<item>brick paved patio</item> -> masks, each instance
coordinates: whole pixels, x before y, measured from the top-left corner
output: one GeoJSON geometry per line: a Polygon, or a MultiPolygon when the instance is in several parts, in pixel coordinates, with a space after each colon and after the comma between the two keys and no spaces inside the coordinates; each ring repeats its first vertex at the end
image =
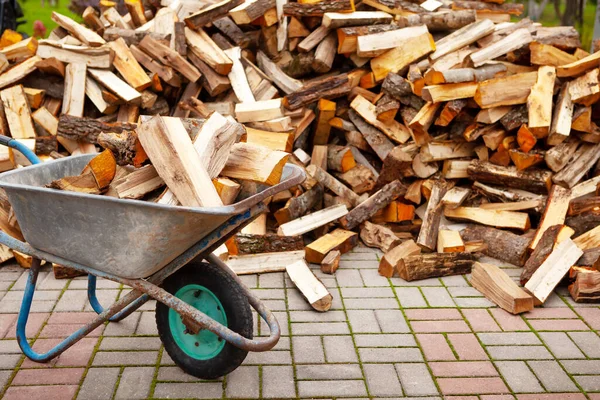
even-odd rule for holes
{"type": "MultiPolygon", "coordinates": [[[[522,400],[551,400],[600,399],[600,306],[574,304],[563,287],[548,300],[545,307],[520,316],[512,316],[489,303],[460,276],[409,283],[397,278],[387,279],[377,275],[378,253],[370,249],[361,248],[345,256],[335,277],[315,272],[335,296],[332,310],[323,314],[312,311],[283,273],[242,278],[276,313],[284,334],[274,351],[250,354],[238,370],[219,381],[200,381],[179,371],[164,351],[157,336],[154,318],[154,304],[150,303],[121,323],[101,327],[50,364],[37,364],[25,359],[16,343],[14,325],[27,274],[17,266],[0,266],[0,399],[45,399],[246,398],[374,398],[522,400]]],[[[41,273],[28,328],[28,337],[35,338],[34,349],[40,351],[47,349],[94,316],[86,300],[86,280],[56,281],[48,271],[41,273]]],[[[98,298],[106,305],[128,291],[109,281],[98,281],[98,298]]],[[[514,278],[520,274],[520,269],[505,269],[514,278]]],[[[262,324],[254,329],[264,333],[266,327],[262,324]]]]}

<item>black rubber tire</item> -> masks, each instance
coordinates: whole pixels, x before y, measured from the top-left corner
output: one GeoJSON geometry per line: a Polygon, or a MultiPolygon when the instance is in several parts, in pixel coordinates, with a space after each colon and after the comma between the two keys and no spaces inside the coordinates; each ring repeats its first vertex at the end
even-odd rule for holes
{"type": "MultiPolygon", "coordinates": [[[[237,282],[226,272],[220,268],[207,263],[191,263],[165,280],[162,287],[173,295],[182,287],[191,284],[199,284],[212,291],[222,304],[226,314],[229,328],[239,334],[249,339],[253,339],[253,319],[251,309],[247,299],[237,282]]],[[[156,321],[159,335],[168,354],[179,367],[187,373],[202,379],[215,379],[228,374],[234,370],[244,361],[248,352],[240,349],[227,342],[220,353],[211,359],[205,360],[194,359],[184,352],[176,343],[171,332],[168,315],[170,308],[157,301],[156,314],[156,321]]]]}

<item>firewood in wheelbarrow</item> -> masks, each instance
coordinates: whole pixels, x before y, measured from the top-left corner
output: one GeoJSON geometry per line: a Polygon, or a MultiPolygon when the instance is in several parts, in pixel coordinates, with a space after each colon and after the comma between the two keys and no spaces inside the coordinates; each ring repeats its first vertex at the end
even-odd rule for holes
{"type": "Polygon", "coordinates": [[[320,280],[317,279],[308,266],[305,261],[301,260],[286,266],[286,272],[296,287],[299,289],[303,296],[311,305],[316,310],[322,312],[328,311],[331,307],[333,298],[327,289],[320,280]]]}
{"type": "Polygon", "coordinates": [[[170,119],[157,116],[137,127],[137,133],[141,143],[158,173],[182,205],[186,206],[199,207],[222,206],[223,204],[184,126],[180,119],[174,118],[170,119]]]}
{"type": "Polygon", "coordinates": [[[80,175],[76,176],[68,176],[54,181],[47,185],[51,188],[82,193],[95,194],[101,194],[107,190],[115,175],[116,171],[116,162],[111,150],[105,150],[101,153],[92,159],[84,169],[80,175]]]}

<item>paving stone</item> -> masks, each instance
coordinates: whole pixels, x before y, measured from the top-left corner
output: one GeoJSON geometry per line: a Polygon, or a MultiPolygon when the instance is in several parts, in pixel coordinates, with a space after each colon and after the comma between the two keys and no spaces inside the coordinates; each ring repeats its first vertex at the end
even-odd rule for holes
{"type": "Polygon", "coordinates": [[[114,388],[120,373],[120,368],[117,367],[113,368],[90,368],[87,372],[77,398],[79,400],[107,400],[112,399],[114,388]]]}
{"type": "Polygon", "coordinates": [[[551,320],[530,320],[529,323],[535,330],[540,331],[585,331],[589,330],[586,324],[582,321],[578,319],[567,320],[553,319],[551,320]]]}
{"type": "Polygon", "coordinates": [[[287,297],[287,302],[289,310],[296,310],[309,311],[314,312],[314,311],[308,302],[303,298],[301,294],[295,287],[291,289],[286,289],[287,297]]]}
{"type": "Polygon", "coordinates": [[[21,351],[16,340],[1,340],[0,343],[0,354],[17,354],[21,353],[21,351]]]}
{"type": "Polygon", "coordinates": [[[547,391],[554,392],[576,392],[579,390],[573,382],[556,361],[529,361],[528,363],[533,371],[547,391]]]}
{"type": "Polygon", "coordinates": [[[8,388],[3,398],[5,400],[21,400],[25,399],[30,400],[36,400],[57,399],[55,400],[69,399],[73,398],[77,390],[78,386],[76,385],[61,385],[51,386],[46,385],[42,386],[13,386],[8,388]]]}
{"type": "Polygon", "coordinates": [[[344,304],[347,310],[354,310],[377,310],[390,309],[394,310],[398,309],[398,301],[394,298],[374,298],[370,299],[358,298],[352,298],[348,299],[344,299],[344,304]]]}
{"type": "MultiPolygon", "coordinates": [[[[517,395],[517,400],[584,400],[586,399],[585,395],[578,393],[576,394],[572,393],[554,393],[550,394],[521,394],[517,395]]],[[[590,394],[590,399],[593,400],[598,399],[592,394],[590,394]]]]}
{"type": "Polygon", "coordinates": [[[375,315],[381,329],[383,333],[406,333],[410,332],[410,330],[404,316],[400,310],[375,310],[375,315]]]}
{"type": "Polygon", "coordinates": [[[63,294],[57,304],[56,303],[55,311],[63,312],[74,311],[82,311],[87,303],[87,292],[82,290],[66,290],[63,294]]]}
{"type": "Polygon", "coordinates": [[[320,336],[292,336],[292,341],[294,352],[294,361],[297,363],[325,363],[325,356],[322,341],[320,336]]]}
{"type": "Polygon", "coordinates": [[[331,323],[291,323],[293,335],[327,335],[350,334],[350,331],[347,322],[333,322],[331,323]]]}
{"type": "Polygon", "coordinates": [[[575,345],[567,334],[563,332],[538,332],[539,335],[556,358],[561,359],[571,359],[586,358],[579,348],[575,345]]]}
{"type": "Polygon", "coordinates": [[[280,337],[279,341],[273,349],[274,350],[290,350],[290,337],[280,337]]]}
{"type": "Polygon", "coordinates": [[[501,309],[494,309],[489,310],[496,321],[504,331],[530,331],[529,327],[523,320],[520,316],[512,315],[505,311],[501,309]]]}
{"type": "Polygon", "coordinates": [[[446,287],[462,287],[469,286],[469,284],[462,275],[456,275],[452,276],[442,277],[440,278],[446,287]]]}
{"type": "Polygon", "coordinates": [[[154,392],[154,398],[184,398],[209,399],[222,398],[223,389],[221,382],[202,382],[200,383],[157,383],[154,392]]]}
{"type": "Polygon", "coordinates": [[[421,352],[416,348],[359,348],[359,352],[360,358],[363,363],[399,362],[422,362],[423,358],[421,352]]]}
{"type": "Polygon", "coordinates": [[[596,333],[592,332],[569,332],[568,334],[575,343],[583,352],[587,357],[592,358],[600,358],[600,338],[596,333]]]}
{"type": "Polygon", "coordinates": [[[429,362],[428,364],[435,377],[476,377],[497,376],[498,373],[493,364],[488,361],[461,361],[457,362],[429,362]]]}
{"type": "Polygon", "coordinates": [[[499,378],[438,378],[437,382],[442,393],[446,395],[451,394],[485,394],[508,393],[509,391],[504,382],[499,378]]]}
{"type": "Polygon", "coordinates": [[[432,307],[455,307],[455,303],[445,287],[424,287],[421,289],[428,303],[432,307]]]}
{"type": "Polygon", "coordinates": [[[154,375],[155,367],[128,367],[123,370],[117,391],[115,396],[115,400],[144,399],[148,397],[150,388],[154,375]]]}
{"type": "Polygon", "coordinates": [[[483,297],[483,294],[476,289],[470,286],[457,286],[455,287],[447,287],[448,291],[453,298],[466,297],[475,297],[479,298],[483,297]]]}
{"type": "Polygon", "coordinates": [[[499,360],[536,360],[553,359],[553,357],[544,346],[487,346],[486,348],[492,359],[499,360]]]}
{"type": "Polygon", "coordinates": [[[155,351],[133,351],[131,352],[107,351],[97,352],[94,358],[92,365],[96,366],[121,365],[129,365],[133,366],[144,365],[155,365],[158,353],[155,351]]]}
{"type": "Polygon", "coordinates": [[[380,275],[379,274],[377,269],[361,269],[359,271],[362,278],[366,286],[371,287],[380,287],[389,286],[389,283],[388,279],[380,275]]]}
{"type": "MultiPolygon", "coordinates": [[[[120,290],[115,289],[113,290],[97,290],[96,292],[98,300],[103,307],[106,308],[110,307],[117,299],[120,292],[120,290]]],[[[92,307],[90,306],[89,301],[86,301],[84,308],[84,311],[93,311],[92,307]]]]}
{"type": "Polygon", "coordinates": [[[402,388],[396,371],[393,364],[366,364],[363,366],[367,385],[369,389],[370,396],[402,396],[402,388]]]}
{"type": "Polygon", "coordinates": [[[577,382],[582,388],[584,390],[588,392],[600,392],[600,380],[597,375],[581,375],[579,376],[575,376],[574,378],[577,382]]]}
{"type": "MultiPolygon", "coordinates": [[[[157,381],[178,382],[198,382],[202,381],[201,379],[193,376],[186,373],[179,367],[175,366],[176,367],[160,367],[158,373],[157,377],[157,381]]],[[[222,381],[224,379],[219,377],[218,381],[222,381]]],[[[163,357],[165,353],[164,352],[163,357]]]]}
{"type": "MultiPolygon", "coordinates": [[[[38,368],[42,367],[46,368],[55,366],[64,367],[70,367],[87,366],[91,357],[98,340],[99,339],[87,337],[82,339],[56,358],[44,364],[37,363],[28,359],[25,359],[20,368],[38,368]]],[[[57,345],[62,340],[58,339],[37,339],[33,345],[33,349],[38,352],[46,352],[57,345]]]]}
{"type": "Polygon", "coordinates": [[[227,376],[226,397],[229,398],[259,398],[260,384],[259,372],[258,367],[241,366],[227,376]]]}
{"type": "Polygon", "coordinates": [[[501,329],[495,321],[490,315],[488,310],[476,309],[461,309],[462,313],[470,325],[474,332],[494,332],[501,331],[501,329]]]}
{"type": "Polygon", "coordinates": [[[244,363],[251,365],[279,365],[277,364],[292,365],[292,360],[290,351],[269,351],[267,352],[250,352],[246,358],[244,363]]]}
{"type": "Polygon", "coordinates": [[[396,364],[396,369],[400,377],[400,380],[405,394],[411,396],[421,396],[436,395],[439,393],[431,376],[430,373],[425,364],[405,363],[407,364],[396,364]]]}
{"type": "Polygon", "coordinates": [[[522,315],[527,319],[574,319],[578,317],[571,309],[567,308],[551,308],[546,307],[542,308],[536,308],[522,315]]]}
{"type": "Polygon", "coordinates": [[[100,351],[111,350],[158,350],[162,344],[158,337],[118,337],[116,338],[110,337],[103,339],[99,349],[100,351]]]}
{"type": "Polygon", "coordinates": [[[85,370],[84,368],[57,368],[53,369],[20,369],[15,376],[10,385],[48,385],[52,384],[73,385],[78,385],[82,377],[85,370]]]}
{"type": "MultiPolygon", "coordinates": [[[[289,335],[288,320],[288,316],[286,312],[273,312],[273,314],[278,320],[280,326],[281,334],[285,336],[289,335]]],[[[269,334],[269,328],[266,322],[260,318],[260,329],[261,335],[265,336],[269,334]]],[[[255,314],[257,319],[259,317],[255,314]]],[[[325,323],[321,325],[326,325],[325,323]]]]}
{"type": "Polygon", "coordinates": [[[358,269],[342,269],[337,270],[335,275],[339,286],[342,287],[364,287],[365,285],[358,269]]]}
{"type": "Polygon", "coordinates": [[[346,322],[346,315],[344,311],[331,311],[323,313],[312,311],[290,311],[290,320],[293,322],[346,322]]]}
{"type": "Polygon", "coordinates": [[[400,287],[420,287],[443,286],[439,278],[430,278],[421,280],[411,281],[411,282],[403,280],[403,279],[398,277],[394,277],[390,279],[393,286],[400,287]]]}
{"type": "Polygon", "coordinates": [[[284,273],[269,273],[267,274],[261,274],[258,276],[259,280],[259,288],[284,288],[284,273]]]}
{"type": "Polygon", "coordinates": [[[155,313],[153,312],[142,312],[135,333],[138,335],[158,335],[158,331],[156,326],[155,313]]]}
{"type": "Polygon", "coordinates": [[[358,358],[356,352],[353,341],[351,336],[325,336],[323,339],[327,362],[358,362],[358,358]]]}
{"type": "MultiPolygon", "coordinates": [[[[262,377],[263,387],[262,396],[265,398],[274,398],[278,399],[283,398],[296,398],[296,392],[294,383],[293,366],[264,366],[262,372],[262,377]]],[[[308,383],[314,383],[312,381],[308,383]]]]}
{"type": "Polygon", "coordinates": [[[502,361],[500,362],[495,362],[496,367],[499,369],[500,373],[504,378],[509,387],[515,392],[519,393],[528,392],[544,392],[544,390],[533,373],[532,373],[524,361],[502,361]]]}
{"type": "Polygon", "coordinates": [[[356,335],[355,333],[354,337],[357,347],[417,347],[417,344],[413,335],[409,334],[386,334],[356,335]]]}
{"type": "Polygon", "coordinates": [[[600,374],[600,360],[564,360],[560,362],[565,368],[568,373],[573,374],[600,374]]]}
{"type": "Polygon", "coordinates": [[[417,334],[416,337],[422,349],[426,359],[429,361],[456,360],[455,356],[446,339],[442,334],[417,334]]]}
{"type": "Polygon", "coordinates": [[[0,339],[3,339],[7,333],[8,333],[10,328],[13,326],[17,319],[18,314],[0,314],[0,339]]]}
{"type": "Polygon", "coordinates": [[[9,369],[13,369],[17,364],[23,355],[19,354],[0,354],[0,370],[9,369]]]}
{"type": "MultiPolygon", "coordinates": [[[[46,324],[43,329],[39,336],[41,338],[65,338],[75,332],[83,326],[80,324],[46,324]]],[[[86,337],[99,337],[103,332],[105,325],[100,325],[95,329],[91,332],[86,335],[86,337]]],[[[29,334],[28,337],[32,337],[29,334]]]]}
{"type": "Polygon", "coordinates": [[[463,308],[486,308],[495,307],[495,304],[483,297],[459,297],[454,299],[456,306],[463,308]]]}
{"type": "Polygon", "coordinates": [[[575,310],[585,321],[591,328],[596,330],[600,330],[600,308],[576,308],[575,310]]]}
{"type": "Polygon", "coordinates": [[[461,320],[453,321],[412,321],[411,325],[414,332],[423,333],[436,333],[459,332],[470,332],[470,328],[468,326],[464,321],[461,320]]]}
{"type": "Polygon", "coordinates": [[[452,345],[460,360],[487,360],[488,356],[482,348],[474,334],[449,334],[448,339],[452,345]]]}
{"type": "Polygon", "coordinates": [[[1,392],[8,381],[13,372],[8,370],[3,370],[5,371],[0,371],[0,390],[1,392]]]}
{"type": "Polygon", "coordinates": [[[407,310],[405,311],[406,317],[410,320],[457,320],[462,319],[462,315],[460,313],[457,309],[450,309],[431,308],[427,309],[419,309],[407,310]]]}
{"type": "MultiPolygon", "coordinates": [[[[45,322],[47,321],[50,314],[48,313],[30,313],[25,330],[27,338],[32,338],[36,336],[40,331],[45,322]]],[[[4,338],[8,339],[12,339],[16,338],[16,322],[17,324],[16,317],[7,329],[7,331],[4,338]]],[[[68,333],[72,333],[73,331],[68,333]]]]}
{"type": "Polygon", "coordinates": [[[403,308],[423,307],[427,307],[427,303],[421,292],[418,288],[414,287],[399,287],[395,289],[398,299],[400,303],[403,308]]]}
{"type": "Polygon", "coordinates": [[[478,333],[477,335],[481,341],[485,345],[536,345],[541,343],[537,336],[531,332],[505,332],[503,333],[478,333]]]}
{"type": "Polygon", "coordinates": [[[347,316],[353,333],[380,333],[381,329],[378,322],[373,310],[347,310],[347,316]]]}
{"type": "Polygon", "coordinates": [[[341,379],[339,380],[348,379],[363,379],[362,371],[359,364],[317,364],[313,365],[296,365],[297,378],[301,380],[322,380],[341,379]]]}
{"type": "MultiPolygon", "coordinates": [[[[140,318],[143,313],[139,312],[135,312],[123,320],[118,322],[110,322],[104,331],[104,336],[132,336],[135,332],[140,318]]],[[[152,315],[154,318],[154,313],[152,315]]]]}
{"type": "Polygon", "coordinates": [[[369,299],[376,298],[394,298],[394,293],[391,288],[387,287],[375,288],[360,288],[356,287],[354,288],[341,288],[341,292],[344,299],[359,298],[365,298],[369,299]]]}
{"type": "Polygon", "coordinates": [[[299,395],[304,398],[330,396],[337,397],[360,396],[366,396],[367,394],[364,380],[329,380],[327,381],[302,381],[298,382],[298,387],[299,395]]]}

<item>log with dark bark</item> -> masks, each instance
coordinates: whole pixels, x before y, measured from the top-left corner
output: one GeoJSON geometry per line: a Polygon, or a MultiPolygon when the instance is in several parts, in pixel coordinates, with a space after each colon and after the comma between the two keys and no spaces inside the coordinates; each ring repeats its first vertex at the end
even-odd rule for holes
{"type": "Polygon", "coordinates": [[[350,92],[351,88],[346,85],[348,82],[348,76],[345,74],[340,74],[329,78],[305,85],[299,90],[284,97],[283,102],[284,106],[290,110],[294,110],[315,102],[322,98],[328,99],[332,98],[339,97],[350,92]]]}
{"type": "Polygon", "coordinates": [[[405,16],[400,16],[397,22],[400,27],[408,27],[413,26],[426,25],[430,31],[445,31],[458,29],[475,22],[477,15],[475,10],[468,10],[448,11],[444,10],[443,12],[437,12],[417,14],[405,16]]]}
{"type": "Polygon", "coordinates": [[[594,210],[587,211],[578,215],[566,218],[565,223],[568,226],[572,228],[575,232],[574,236],[576,237],[594,228],[600,224],[600,210],[596,210],[592,209],[594,210]]]}
{"type": "Polygon", "coordinates": [[[304,250],[304,241],[302,236],[281,236],[274,234],[268,234],[262,235],[238,233],[226,242],[227,247],[230,255],[241,255],[267,253],[286,251],[295,251],[304,250]]]}
{"type": "Polygon", "coordinates": [[[346,229],[353,229],[368,219],[381,209],[400,196],[406,193],[406,188],[398,179],[386,185],[366,200],[358,205],[346,215],[340,219],[340,225],[346,229]]]}
{"type": "Polygon", "coordinates": [[[104,132],[100,132],[97,138],[97,144],[106,149],[110,149],[113,154],[118,165],[134,165],[135,167],[139,167],[147,160],[147,156],[140,143],[135,132],[133,131],[123,131],[122,133],[104,132]]]}
{"type": "Polygon", "coordinates": [[[591,266],[600,271],[600,247],[596,247],[598,248],[593,248],[584,250],[584,254],[581,257],[577,262],[576,265],[581,266],[591,266]]]}
{"type": "Polygon", "coordinates": [[[530,191],[537,193],[546,193],[550,190],[552,183],[552,173],[546,170],[531,168],[522,171],[518,171],[515,167],[506,167],[495,165],[491,163],[474,160],[469,166],[467,171],[470,179],[497,185],[503,185],[508,187],[530,191]]]}
{"type": "Polygon", "coordinates": [[[411,281],[445,276],[465,274],[470,273],[474,262],[478,259],[478,253],[431,253],[409,256],[402,259],[396,267],[401,278],[407,281],[411,281]]]}
{"type": "Polygon", "coordinates": [[[469,225],[461,231],[461,236],[465,242],[477,240],[483,240],[488,246],[487,255],[517,266],[522,266],[526,263],[528,246],[532,238],[522,236],[506,231],[478,225],[469,225]]]}
{"type": "Polygon", "coordinates": [[[321,202],[323,198],[323,187],[319,184],[317,184],[309,190],[297,197],[291,198],[284,207],[276,211],[274,215],[277,221],[280,225],[298,218],[306,214],[311,209],[321,202]]]}
{"type": "Polygon", "coordinates": [[[68,139],[83,141],[89,143],[97,144],[98,136],[101,132],[110,133],[121,133],[125,131],[134,131],[137,125],[124,122],[105,123],[92,118],[82,117],[78,117],[62,114],[59,119],[57,134],[68,139]]]}
{"type": "Polygon", "coordinates": [[[330,0],[330,1],[313,4],[307,3],[288,3],[283,5],[283,12],[285,16],[299,17],[318,17],[322,16],[327,12],[348,12],[353,11],[353,2],[350,0],[330,0]]]}
{"type": "Polygon", "coordinates": [[[443,207],[440,206],[441,201],[450,187],[447,181],[439,180],[434,182],[429,199],[423,220],[423,224],[419,233],[417,244],[426,251],[434,251],[437,247],[437,242],[439,226],[443,211],[443,207]]]}
{"type": "Polygon", "coordinates": [[[404,150],[403,146],[398,146],[389,152],[384,160],[383,165],[380,171],[378,180],[372,191],[376,191],[385,185],[395,180],[414,175],[412,171],[412,157],[407,153],[404,150]]]}

